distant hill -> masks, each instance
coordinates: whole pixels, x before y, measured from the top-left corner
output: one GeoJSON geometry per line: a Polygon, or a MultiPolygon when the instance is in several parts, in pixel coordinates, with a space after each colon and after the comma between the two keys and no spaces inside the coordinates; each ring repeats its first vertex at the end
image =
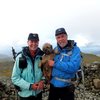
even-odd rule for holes
{"type": "Polygon", "coordinates": [[[12,57],[4,54],[0,54],[0,62],[11,61],[13,60],[12,57]]]}
{"type": "MultiPolygon", "coordinates": [[[[100,63],[100,56],[97,56],[93,54],[83,53],[82,52],[83,60],[84,64],[95,62],[95,61],[99,61],[100,63]]],[[[9,62],[13,62],[13,57],[12,56],[4,55],[5,54],[0,54],[0,66],[3,64],[4,67],[5,66],[6,66],[8,62],[11,63],[9,62]],[[6,63],[4,64],[3,63],[6,63]]]]}
{"type": "Polygon", "coordinates": [[[95,51],[92,53],[100,57],[100,51],[95,51]]]}
{"type": "Polygon", "coordinates": [[[12,56],[11,56],[4,54],[0,54],[0,77],[3,76],[10,77],[11,75],[12,70],[14,62],[13,61],[12,56]]]}
{"type": "MultiPolygon", "coordinates": [[[[0,77],[3,76],[10,77],[11,75],[12,70],[14,62],[13,61],[12,57],[6,55],[0,54],[0,77]]],[[[97,55],[90,54],[82,53],[83,57],[83,60],[84,64],[91,63],[95,61],[99,61],[100,63],[100,57],[96,56],[97,55]]]]}
{"type": "Polygon", "coordinates": [[[100,56],[97,56],[93,54],[83,53],[82,52],[83,60],[84,64],[91,63],[95,61],[99,61],[100,63],[100,56]]]}
{"type": "Polygon", "coordinates": [[[96,45],[88,44],[88,45],[84,47],[80,47],[81,51],[88,54],[89,53],[99,56],[100,56],[100,45],[96,45]]]}
{"type": "MultiPolygon", "coordinates": [[[[100,61],[100,56],[97,56],[93,54],[86,53],[82,53],[84,63],[91,63],[95,61],[100,61]]],[[[11,56],[6,55],[4,54],[0,54],[0,62],[7,62],[5,61],[9,62],[7,61],[13,61],[13,57],[11,56]]]]}

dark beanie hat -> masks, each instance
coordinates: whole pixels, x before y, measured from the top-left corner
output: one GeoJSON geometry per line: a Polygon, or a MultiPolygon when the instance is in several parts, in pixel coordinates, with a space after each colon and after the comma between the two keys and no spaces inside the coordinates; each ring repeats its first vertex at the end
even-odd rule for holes
{"type": "Polygon", "coordinates": [[[39,39],[38,34],[34,33],[30,33],[28,37],[28,40],[38,40],[39,42],[39,39]]]}
{"type": "Polygon", "coordinates": [[[66,34],[67,36],[67,33],[64,28],[58,28],[55,32],[55,36],[62,34],[66,34]]]}

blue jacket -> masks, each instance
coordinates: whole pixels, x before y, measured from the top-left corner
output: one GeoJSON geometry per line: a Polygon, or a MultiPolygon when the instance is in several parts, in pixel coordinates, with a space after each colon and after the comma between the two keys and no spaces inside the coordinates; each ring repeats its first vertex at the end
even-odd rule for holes
{"type": "Polygon", "coordinates": [[[30,57],[30,53],[29,52],[28,47],[25,47],[22,51],[22,52],[25,57],[27,61],[27,67],[23,69],[21,68],[19,68],[19,59],[22,55],[23,54],[19,54],[16,59],[13,69],[12,73],[12,77],[11,77],[13,84],[14,84],[20,87],[21,91],[18,92],[18,94],[22,97],[28,97],[33,95],[34,96],[38,95],[37,94],[41,92],[42,91],[37,90],[35,91],[31,89],[30,90],[30,85],[40,81],[42,78],[42,72],[40,68],[38,67],[41,57],[43,54],[43,53],[38,47],[37,53],[35,57],[35,58],[30,57]]]}
{"type": "Polygon", "coordinates": [[[59,79],[62,79],[66,80],[71,79],[75,77],[75,74],[80,67],[81,61],[81,55],[80,50],[77,46],[75,42],[71,40],[68,40],[68,42],[67,46],[62,49],[61,49],[59,45],[57,43],[57,48],[56,46],[55,50],[58,50],[59,53],[55,56],[54,60],[54,64],[52,72],[52,76],[51,83],[52,84],[56,87],[65,87],[71,85],[71,83],[60,80],[59,79]],[[60,78],[58,79],[55,78],[60,78]]]}

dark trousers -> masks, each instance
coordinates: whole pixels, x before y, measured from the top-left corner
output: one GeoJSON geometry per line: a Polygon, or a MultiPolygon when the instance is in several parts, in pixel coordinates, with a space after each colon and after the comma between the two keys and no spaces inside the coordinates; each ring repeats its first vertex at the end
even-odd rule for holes
{"type": "Polygon", "coordinates": [[[35,97],[36,96],[24,97],[20,97],[19,96],[20,100],[42,100],[42,93],[40,93],[35,97]]]}
{"type": "Polygon", "coordinates": [[[63,100],[74,100],[74,88],[75,90],[74,86],[70,86],[61,88],[55,87],[51,84],[50,83],[50,88],[49,99],[47,100],[60,100],[58,99],[63,100]]]}

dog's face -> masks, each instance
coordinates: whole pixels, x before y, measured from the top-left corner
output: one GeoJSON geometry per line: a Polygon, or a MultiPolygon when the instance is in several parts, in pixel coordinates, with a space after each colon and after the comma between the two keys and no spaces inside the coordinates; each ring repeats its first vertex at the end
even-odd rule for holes
{"type": "Polygon", "coordinates": [[[42,49],[45,54],[47,55],[52,53],[53,52],[53,48],[51,44],[50,43],[46,43],[44,44],[42,49]]]}

